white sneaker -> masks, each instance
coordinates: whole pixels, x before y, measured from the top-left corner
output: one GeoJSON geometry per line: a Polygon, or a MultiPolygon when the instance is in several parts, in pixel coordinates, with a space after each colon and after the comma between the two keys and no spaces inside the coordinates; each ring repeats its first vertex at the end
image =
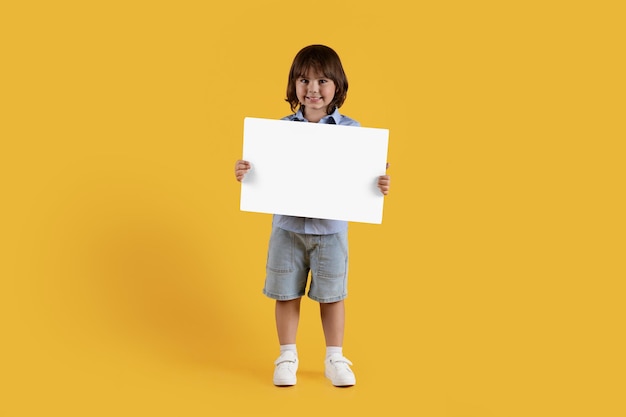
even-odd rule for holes
{"type": "Polygon", "coordinates": [[[274,385],[279,386],[291,386],[295,385],[297,381],[296,374],[298,367],[298,359],[296,355],[293,351],[285,351],[276,359],[273,380],[274,385]]]}
{"type": "Polygon", "coordinates": [[[353,364],[349,360],[340,354],[336,353],[325,360],[325,376],[332,381],[333,386],[353,386],[357,382],[354,374],[350,367],[353,364]]]}

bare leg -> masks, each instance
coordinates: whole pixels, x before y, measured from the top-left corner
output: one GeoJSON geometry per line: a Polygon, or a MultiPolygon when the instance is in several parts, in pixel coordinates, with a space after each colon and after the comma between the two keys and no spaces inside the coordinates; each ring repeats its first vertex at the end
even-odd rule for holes
{"type": "Polygon", "coordinates": [[[301,297],[293,300],[283,301],[276,301],[275,311],[276,323],[279,341],[280,345],[289,344],[296,344],[296,336],[299,322],[301,297]]]}
{"type": "Polygon", "coordinates": [[[326,346],[337,346],[341,347],[343,343],[345,320],[345,311],[344,300],[332,303],[320,303],[320,307],[321,319],[326,342],[326,346]]]}

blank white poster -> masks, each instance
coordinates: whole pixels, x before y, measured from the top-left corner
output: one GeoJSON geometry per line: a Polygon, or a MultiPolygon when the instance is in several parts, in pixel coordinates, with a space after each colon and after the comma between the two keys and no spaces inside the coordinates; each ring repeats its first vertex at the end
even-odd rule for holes
{"type": "Polygon", "coordinates": [[[378,224],[382,223],[384,197],[377,186],[378,177],[385,174],[386,168],[389,130],[385,129],[264,119],[246,117],[244,121],[243,148],[243,159],[250,162],[251,168],[242,181],[240,207],[242,211],[289,215],[301,217],[329,219],[378,224]]]}

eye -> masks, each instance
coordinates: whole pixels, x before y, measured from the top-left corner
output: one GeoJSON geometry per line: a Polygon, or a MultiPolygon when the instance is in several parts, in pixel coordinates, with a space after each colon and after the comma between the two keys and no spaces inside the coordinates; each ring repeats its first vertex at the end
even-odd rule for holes
{"type": "Polygon", "coordinates": [[[319,82],[320,84],[324,84],[328,82],[328,80],[326,79],[320,79],[319,82]]]}
{"type": "Polygon", "coordinates": [[[306,79],[302,79],[304,78],[300,79],[300,82],[304,84],[308,83],[308,80],[306,79]]]}

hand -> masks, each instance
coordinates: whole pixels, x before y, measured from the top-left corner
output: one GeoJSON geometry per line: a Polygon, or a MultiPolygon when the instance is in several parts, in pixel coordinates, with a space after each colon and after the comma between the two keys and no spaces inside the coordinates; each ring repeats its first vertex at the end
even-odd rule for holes
{"type": "MultiPolygon", "coordinates": [[[[390,185],[391,180],[389,175],[383,175],[378,178],[378,184],[377,182],[378,187],[383,195],[387,195],[389,193],[390,185]]],[[[385,168],[389,168],[389,163],[387,163],[385,168]]]]}
{"type": "Polygon", "coordinates": [[[237,181],[241,182],[243,179],[246,173],[250,170],[251,166],[249,162],[244,160],[238,160],[235,165],[235,174],[237,181]]]}

